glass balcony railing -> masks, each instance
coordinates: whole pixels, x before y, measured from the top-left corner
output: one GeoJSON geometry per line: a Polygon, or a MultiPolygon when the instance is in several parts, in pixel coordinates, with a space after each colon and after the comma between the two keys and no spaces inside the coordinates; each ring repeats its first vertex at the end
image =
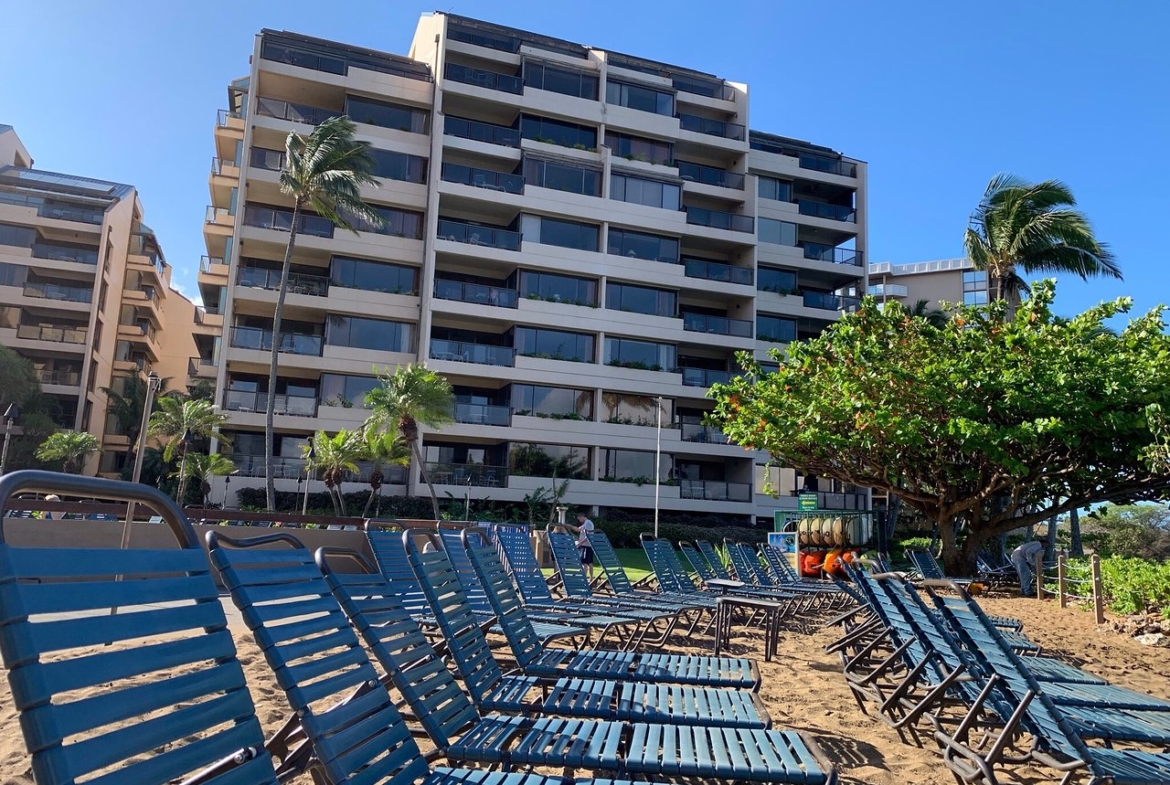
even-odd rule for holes
{"type": "Polygon", "coordinates": [[[829,204],[809,200],[797,199],[799,213],[803,215],[848,222],[856,222],[856,212],[854,208],[829,204]]]}
{"type": "Polygon", "coordinates": [[[438,339],[432,339],[430,346],[430,355],[432,359],[510,367],[514,365],[514,351],[511,347],[481,344],[469,342],[438,339]]]}
{"type": "Polygon", "coordinates": [[[681,371],[684,385],[695,387],[709,387],[713,384],[727,382],[735,375],[727,371],[682,367],[681,371]]]}
{"type": "Polygon", "coordinates": [[[199,270],[203,273],[210,273],[214,272],[213,265],[224,265],[226,261],[221,257],[211,257],[206,255],[201,257],[199,270]]]}
{"type": "Polygon", "coordinates": [[[95,249],[57,245],[50,243],[34,243],[31,248],[31,255],[35,258],[57,261],[61,261],[91,265],[97,265],[99,252],[95,249]]]}
{"type": "Polygon", "coordinates": [[[457,402],[454,408],[453,415],[455,422],[470,424],[480,424],[498,426],[510,426],[511,410],[509,406],[463,403],[457,402]]]}
{"type": "Polygon", "coordinates": [[[460,183],[490,190],[522,195],[526,179],[522,175],[498,172],[462,165],[445,163],[442,167],[442,181],[460,183]]]}
{"type": "Polygon", "coordinates": [[[848,177],[857,177],[857,167],[855,163],[831,157],[802,152],[798,154],[798,165],[802,168],[848,177]]]}
{"type": "Polygon", "coordinates": [[[217,118],[216,123],[218,127],[226,127],[230,119],[242,119],[242,114],[238,111],[223,109],[217,111],[217,118]]]}
{"type": "Polygon", "coordinates": [[[188,375],[193,376],[214,376],[218,365],[213,359],[200,357],[189,358],[188,369],[188,375]]]}
{"type": "MultiPolygon", "coordinates": [[[[252,205],[246,205],[244,219],[244,225],[257,228],[288,232],[292,226],[292,212],[284,210],[252,205]]],[[[332,238],[334,226],[328,219],[312,214],[300,214],[298,233],[325,238],[332,238]]]]}
{"type": "Polygon", "coordinates": [[[689,442],[700,443],[723,444],[729,443],[728,437],[719,429],[695,423],[681,423],[679,427],[681,440],[689,442]]]}
{"type": "Polygon", "coordinates": [[[801,242],[804,258],[843,265],[862,266],[862,253],[855,249],[842,248],[810,242],[801,242]]]}
{"type": "Polygon", "coordinates": [[[86,342],[88,330],[84,327],[66,327],[46,325],[18,325],[17,330],[17,337],[21,339],[50,341],[59,343],[82,344],[86,342]]]}
{"type": "Polygon", "coordinates": [[[446,116],[444,123],[444,134],[459,138],[516,148],[520,146],[520,130],[452,116],[446,116]]]}
{"type": "MultiPolygon", "coordinates": [[[[224,408],[228,411],[253,412],[266,413],[268,405],[268,394],[264,392],[249,392],[233,390],[229,390],[225,393],[224,408]]],[[[316,417],[318,399],[314,397],[292,396],[277,394],[275,398],[273,410],[274,414],[307,417],[316,417]]]]}
{"type": "Polygon", "coordinates": [[[435,297],[441,299],[511,308],[516,308],[518,304],[518,293],[511,289],[472,283],[439,279],[435,280],[435,297]]]}
{"type": "Polygon", "coordinates": [[[58,370],[42,370],[37,373],[40,383],[43,385],[78,386],[80,382],[80,371],[58,370]]]}
{"type": "Polygon", "coordinates": [[[440,239],[456,242],[485,246],[506,250],[518,251],[520,247],[521,237],[520,233],[504,229],[481,225],[469,224],[447,219],[439,219],[437,232],[440,239]]]}
{"type": "Polygon", "coordinates": [[[709,315],[689,313],[683,313],[684,330],[688,331],[748,338],[752,337],[752,323],[749,321],[709,315]]]}
{"type": "Polygon", "coordinates": [[[685,207],[687,224],[747,233],[755,233],[753,216],[740,215],[703,208],[691,207],[685,207]]]}
{"type": "Polygon", "coordinates": [[[746,129],[744,125],[711,119],[689,114],[679,114],[680,128],[685,131],[695,132],[707,135],[721,137],[737,141],[743,141],[746,137],[746,129]]]}
{"type": "Polygon", "coordinates": [[[92,303],[93,292],[92,288],[79,287],[41,282],[26,282],[23,288],[23,296],[59,301],[82,303],[92,303]]]}
{"type": "Polygon", "coordinates": [[[853,312],[857,310],[860,302],[858,298],[842,296],[818,292],[806,291],[803,295],[803,303],[805,307],[828,310],[853,312]]]}
{"type": "MultiPolygon", "coordinates": [[[[241,267],[238,272],[237,285],[274,291],[279,290],[281,282],[281,271],[252,267],[241,267]]],[[[327,277],[301,273],[290,273],[288,285],[288,293],[302,294],[314,296],[327,296],[329,287],[330,279],[327,277]]]]}
{"type": "Polygon", "coordinates": [[[698,499],[716,501],[751,502],[751,485],[747,483],[716,481],[686,480],[679,480],[680,497],[684,499],[698,499]]]}
{"type": "Polygon", "coordinates": [[[714,167],[678,160],[677,164],[681,178],[685,181],[733,189],[742,190],[745,184],[745,179],[743,174],[728,171],[714,167]]]}
{"type": "Polygon", "coordinates": [[[470,67],[455,63],[447,63],[444,72],[446,80],[518,95],[523,94],[523,80],[519,77],[470,67]]]}
{"type": "MultiPolygon", "coordinates": [[[[266,460],[264,455],[248,455],[234,454],[227,456],[236,467],[238,475],[248,477],[266,477],[266,460]]],[[[274,476],[278,478],[297,479],[304,478],[306,474],[307,463],[305,459],[281,457],[273,457],[274,476]]]]}
{"type": "Polygon", "coordinates": [[[46,199],[38,208],[37,216],[61,220],[86,223],[96,225],[102,225],[104,218],[104,209],[82,205],[59,203],[46,199]]]}
{"type": "MultiPolygon", "coordinates": [[[[271,351],[273,338],[273,331],[258,328],[240,327],[234,327],[231,331],[231,345],[236,348],[271,351]]],[[[317,335],[286,333],[281,336],[279,352],[283,353],[316,356],[321,356],[323,343],[323,336],[317,335]]]]}
{"type": "Polygon", "coordinates": [[[753,277],[751,268],[736,267],[726,264],[704,260],[694,259],[684,259],[685,276],[693,278],[725,282],[741,285],[751,286],[753,277]]]}
{"type": "Polygon", "coordinates": [[[318,125],[328,119],[342,115],[343,111],[326,109],[293,103],[274,99],[259,97],[257,101],[256,113],[261,116],[313,125],[318,125]]]}
{"type": "Polygon", "coordinates": [[[238,168],[239,165],[237,161],[233,160],[227,160],[216,157],[212,159],[212,173],[215,175],[223,175],[225,169],[238,168]]]}
{"type": "Polygon", "coordinates": [[[205,216],[205,222],[209,224],[231,223],[232,213],[229,208],[223,208],[210,205],[206,207],[205,216]]]}
{"type": "Polygon", "coordinates": [[[735,89],[730,85],[721,81],[702,80],[690,77],[676,75],[673,79],[673,86],[677,91],[723,100],[733,100],[735,96],[735,89]]]}
{"type": "Polygon", "coordinates": [[[496,466],[480,464],[459,464],[442,462],[440,463],[427,463],[426,468],[432,482],[441,485],[492,487],[501,487],[507,485],[508,470],[507,466],[496,466]]]}

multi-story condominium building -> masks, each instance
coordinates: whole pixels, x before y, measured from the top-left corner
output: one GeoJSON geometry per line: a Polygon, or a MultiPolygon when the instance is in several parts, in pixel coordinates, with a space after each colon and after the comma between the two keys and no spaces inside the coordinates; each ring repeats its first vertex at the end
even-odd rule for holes
{"type": "MultiPolygon", "coordinates": [[[[440,493],[517,502],[557,480],[571,479],[567,504],[649,511],[655,503],[656,448],[660,437],[659,507],[749,518],[795,504],[796,472],[776,472],[782,502],[762,493],[765,456],[745,451],[702,423],[708,386],[736,374],[735,352],[758,355],[819,332],[857,302],[846,293],[864,291],[866,165],[827,148],[749,129],[748,88],[701,72],[447,14],[422,17],[406,57],[266,29],[257,37],[249,75],[229,85],[230,106],[220,113],[205,232],[208,254],[198,279],[206,309],[194,373],[216,378],[218,399],[231,418],[232,454],[241,472],[232,489],[262,484],[268,353],[275,339],[282,351],[275,412],[280,489],[295,490],[307,473],[300,449],[311,432],[360,426],[375,369],[420,361],[449,377],[456,395],[455,423],[423,435],[423,454],[440,493]],[[343,112],[357,124],[357,137],[372,144],[381,186],[362,192],[386,219],[383,227],[351,234],[312,214],[301,217],[281,337],[270,331],[292,208],[277,186],[285,137],[343,112]]],[[[866,495],[822,484],[826,506],[864,506],[866,495]]],[[[390,492],[419,491],[418,471],[390,473],[390,492]]]]}
{"type": "Polygon", "coordinates": [[[914,311],[919,301],[925,301],[927,310],[940,309],[942,302],[979,305],[988,303],[988,283],[986,271],[976,271],[968,258],[959,258],[901,264],[882,262],[870,264],[868,293],[883,301],[899,301],[914,311]]]}
{"type": "Polygon", "coordinates": [[[143,221],[143,209],[134,186],[34,169],[31,157],[11,126],[0,125],[0,342],[34,363],[44,393],[55,403],[54,419],[61,428],[89,431],[102,440],[102,453],[93,457],[86,473],[119,471],[131,446],[125,432],[107,413],[105,387],[118,391],[129,377],[152,369],[180,388],[185,381],[191,316],[183,310],[191,304],[169,289],[170,270],[153,231],[143,221]],[[181,328],[164,331],[166,313],[170,313],[181,328]],[[169,355],[183,355],[183,365],[168,363],[169,355]]]}

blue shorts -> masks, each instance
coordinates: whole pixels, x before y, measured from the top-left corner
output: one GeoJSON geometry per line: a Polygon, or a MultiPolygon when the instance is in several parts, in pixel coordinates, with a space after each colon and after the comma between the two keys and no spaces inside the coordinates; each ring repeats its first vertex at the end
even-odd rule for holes
{"type": "Polygon", "coordinates": [[[581,563],[587,565],[592,565],[594,562],[594,550],[589,546],[578,546],[581,558],[581,563]]]}

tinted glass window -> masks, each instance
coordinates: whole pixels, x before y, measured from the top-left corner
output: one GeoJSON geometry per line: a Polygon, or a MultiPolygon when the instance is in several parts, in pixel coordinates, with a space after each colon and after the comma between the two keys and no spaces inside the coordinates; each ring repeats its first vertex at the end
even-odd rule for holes
{"type": "Polygon", "coordinates": [[[757,288],[762,291],[768,291],[782,293],[795,293],[798,289],[796,273],[790,271],[760,266],[757,271],[757,288]]]}
{"type": "Polygon", "coordinates": [[[331,263],[331,284],[348,288],[399,294],[417,294],[417,272],[415,268],[347,257],[333,257],[331,263]]]}
{"type": "Polygon", "coordinates": [[[377,126],[420,134],[426,132],[426,112],[417,109],[348,95],[346,103],[346,113],[353,121],[377,126]]]}
{"type": "Polygon", "coordinates": [[[757,319],[757,338],[762,341],[787,343],[796,339],[796,320],[764,315],[759,315],[757,319]]]}
{"type": "Polygon", "coordinates": [[[759,219],[758,235],[761,242],[790,246],[795,246],[797,241],[797,225],[793,223],[764,218],[759,219]]]}
{"type": "Polygon", "coordinates": [[[677,296],[675,292],[646,287],[610,282],[606,288],[606,307],[610,309],[638,313],[668,317],[675,317],[677,313],[677,296]]]}
{"type": "Polygon", "coordinates": [[[679,261],[680,244],[677,238],[665,237],[626,230],[611,227],[608,236],[608,253],[636,258],[675,263],[679,261]]]}
{"type": "Polygon", "coordinates": [[[522,271],[520,279],[520,295],[527,298],[591,306],[596,305],[596,297],[597,283],[593,280],[540,272],[522,271]]]}

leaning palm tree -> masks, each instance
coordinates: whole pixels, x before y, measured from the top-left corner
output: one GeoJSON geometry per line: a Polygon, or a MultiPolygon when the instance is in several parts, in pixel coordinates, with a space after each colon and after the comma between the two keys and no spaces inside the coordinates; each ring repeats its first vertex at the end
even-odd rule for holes
{"type": "MultiPolygon", "coordinates": [[[[138,442],[143,412],[148,395],[147,382],[139,375],[127,376],[120,392],[108,387],[99,388],[107,397],[107,415],[114,417],[120,431],[126,435],[129,441],[128,456],[133,455],[138,448],[138,442]]],[[[159,379],[158,393],[166,390],[169,379],[159,379]]]]}
{"type": "Polygon", "coordinates": [[[380,385],[366,394],[366,403],[372,410],[366,426],[374,431],[395,429],[413,450],[420,469],[420,473],[430,492],[435,520],[440,518],[438,499],[421,453],[419,425],[434,428],[453,421],[454,397],[451,386],[445,377],[421,365],[406,364],[379,376],[380,385]]]}
{"type": "Polygon", "coordinates": [[[975,269],[988,272],[990,300],[1007,300],[1011,307],[1028,288],[1019,273],[1073,273],[1086,280],[1089,276],[1122,277],[1119,266],[1107,246],[1097,240],[1085,215],[1075,209],[1075,198],[1066,185],[1054,180],[1031,184],[1013,175],[999,174],[990,181],[965,233],[966,252],[975,269]]]}
{"type": "Polygon", "coordinates": [[[369,517],[370,509],[376,497],[378,499],[377,514],[380,514],[380,503],[381,489],[385,478],[381,467],[388,465],[409,466],[411,454],[410,448],[398,433],[378,432],[368,428],[363,431],[365,444],[366,459],[372,464],[369,477],[370,493],[361,516],[369,517]]]}
{"type": "Polygon", "coordinates": [[[158,399],[158,410],[152,413],[148,422],[148,435],[166,439],[163,454],[164,462],[172,462],[177,452],[182,458],[179,470],[179,483],[176,499],[181,505],[184,498],[187,474],[186,466],[191,439],[214,438],[225,444],[230,444],[230,440],[220,431],[227,421],[227,416],[222,413],[209,401],[197,399],[185,399],[176,395],[167,395],[158,399]]]}
{"type": "Polygon", "coordinates": [[[38,459],[44,461],[62,461],[64,473],[78,474],[90,456],[99,449],[100,443],[94,435],[88,432],[60,431],[52,434],[40,444],[35,454],[38,459]]]}
{"type": "Polygon", "coordinates": [[[356,233],[361,229],[376,228],[383,223],[383,217],[361,198],[361,186],[379,184],[372,174],[374,165],[370,144],[353,139],[355,125],[345,116],[324,120],[307,138],[291,131],[285,141],[285,163],[280,174],[280,188],[283,193],[293,198],[294,206],[273,319],[265,434],[267,503],[269,510],[275,510],[274,453],[274,416],[279,354],[281,346],[281,326],[293,253],[302,214],[309,209],[335,225],[356,233]]]}
{"type": "MultiPolygon", "coordinates": [[[[347,512],[344,498],[340,489],[345,473],[358,471],[357,461],[364,459],[366,455],[366,447],[362,431],[340,430],[332,437],[322,431],[316,432],[310,441],[313,452],[313,466],[320,474],[329,493],[336,515],[345,516],[347,512]]],[[[305,453],[308,453],[309,445],[305,445],[305,453]]]]}
{"type": "Polygon", "coordinates": [[[226,476],[232,474],[236,469],[234,462],[224,454],[215,454],[191,453],[183,463],[181,468],[175,475],[182,473],[180,477],[180,489],[177,495],[180,500],[184,500],[185,486],[185,480],[199,481],[203,507],[208,505],[212,479],[217,476],[226,476]]]}

